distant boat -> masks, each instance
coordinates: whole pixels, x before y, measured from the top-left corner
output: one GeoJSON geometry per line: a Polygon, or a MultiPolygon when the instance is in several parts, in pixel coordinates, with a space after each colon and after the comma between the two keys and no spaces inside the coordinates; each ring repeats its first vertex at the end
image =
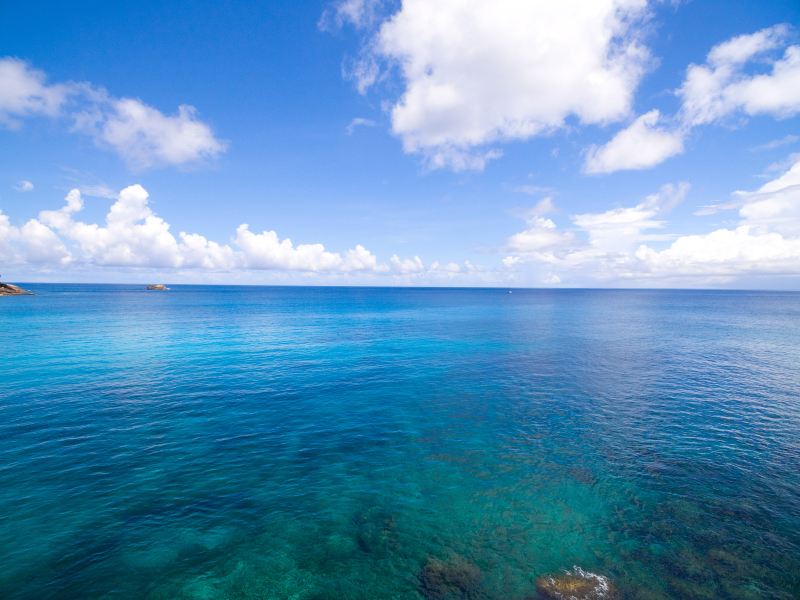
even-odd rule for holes
{"type": "Polygon", "coordinates": [[[150,291],[166,291],[170,289],[165,285],[163,284],[149,284],[151,285],[147,285],[146,289],[150,291]]]}

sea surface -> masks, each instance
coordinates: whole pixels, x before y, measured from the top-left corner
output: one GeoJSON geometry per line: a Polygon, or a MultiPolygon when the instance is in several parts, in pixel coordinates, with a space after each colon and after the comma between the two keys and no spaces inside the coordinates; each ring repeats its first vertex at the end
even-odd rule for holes
{"type": "Polygon", "coordinates": [[[1,599],[471,599],[534,599],[536,577],[577,567],[610,578],[623,599],[800,599],[800,293],[748,292],[329,288],[173,286],[169,292],[146,292],[141,285],[28,285],[36,296],[0,298],[0,585],[1,599]]]}

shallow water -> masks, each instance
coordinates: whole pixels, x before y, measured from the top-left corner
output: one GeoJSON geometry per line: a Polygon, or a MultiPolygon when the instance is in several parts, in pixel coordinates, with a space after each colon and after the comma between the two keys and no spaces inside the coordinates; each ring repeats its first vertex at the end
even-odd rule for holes
{"type": "Polygon", "coordinates": [[[0,586],[1,598],[257,598],[330,599],[425,598],[424,569],[431,559],[470,565],[475,581],[452,597],[521,600],[535,595],[535,577],[577,566],[612,578],[624,598],[800,598],[800,294],[756,292],[483,290],[209,287],[175,286],[169,293],[146,292],[139,286],[30,285],[37,296],[0,299],[0,326],[9,340],[0,346],[0,586]]]}

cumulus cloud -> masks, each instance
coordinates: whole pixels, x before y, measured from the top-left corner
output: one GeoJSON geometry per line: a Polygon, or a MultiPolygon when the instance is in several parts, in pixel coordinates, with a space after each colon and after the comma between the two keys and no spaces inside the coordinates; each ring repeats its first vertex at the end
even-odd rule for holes
{"type": "Polygon", "coordinates": [[[644,245],[637,249],[636,257],[649,273],[660,276],[691,275],[739,276],[754,273],[800,274],[800,158],[788,171],[754,191],[736,192],[740,221],[736,227],[718,229],[706,234],[680,236],[668,247],[660,251],[644,245]]]}
{"type": "Polygon", "coordinates": [[[275,230],[253,231],[248,224],[241,224],[228,242],[217,242],[197,233],[180,232],[173,235],[170,224],[156,214],[150,205],[148,192],[140,185],[132,185],[118,192],[101,223],[86,222],[79,218],[85,207],[85,198],[77,187],[67,194],[61,207],[53,210],[44,210],[20,227],[12,225],[8,216],[0,211],[0,261],[11,264],[51,268],[73,265],[86,267],[200,270],[221,272],[244,271],[268,271],[291,272],[309,275],[331,275],[356,274],[390,276],[406,280],[433,280],[480,272],[479,268],[469,262],[434,262],[426,266],[418,255],[405,259],[393,254],[388,264],[378,261],[376,255],[360,244],[341,252],[330,251],[321,243],[294,243],[290,238],[281,238],[275,230]]]}
{"type": "Polygon", "coordinates": [[[550,198],[543,200],[528,214],[528,228],[508,238],[507,247],[513,254],[503,260],[507,267],[523,262],[539,261],[554,264],[574,265],[590,260],[596,260],[614,255],[621,255],[632,250],[643,241],[663,238],[662,234],[652,234],[651,230],[664,228],[666,222],[659,217],[667,213],[684,198],[689,189],[688,184],[683,183],[676,185],[665,185],[656,193],[649,196],[635,206],[617,208],[597,213],[585,213],[574,215],[570,218],[573,226],[571,230],[562,230],[544,214],[556,210],[550,198]]]}
{"type": "Polygon", "coordinates": [[[688,183],[681,183],[676,185],[666,184],[656,193],[650,195],[634,206],[620,207],[597,213],[583,213],[570,216],[572,228],[561,231],[554,221],[543,216],[543,212],[551,212],[555,209],[551,202],[544,202],[537,205],[527,218],[528,228],[510,237],[506,246],[512,253],[502,261],[508,269],[523,264],[537,263],[547,266],[546,279],[552,283],[558,275],[552,269],[561,269],[573,277],[593,279],[607,277],[617,277],[631,268],[633,253],[642,242],[669,239],[674,236],[653,232],[664,229],[666,222],[663,217],[683,200],[689,189],[688,183]]]}
{"type": "Polygon", "coordinates": [[[136,99],[111,99],[97,106],[89,119],[84,114],[77,120],[75,129],[91,135],[98,145],[111,148],[136,170],[161,165],[186,165],[213,158],[225,150],[226,144],[215,137],[210,127],[198,119],[196,109],[188,105],[180,105],[176,114],[166,115],[136,99]]]}
{"type": "Polygon", "coordinates": [[[790,116],[800,111],[800,46],[793,45],[786,48],[781,58],[775,59],[763,55],[785,44],[789,30],[786,25],[777,25],[752,34],[738,36],[714,47],[709,53],[705,65],[689,65],[684,83],[678,92],[683,102],[682,117],[690,125],[706,124],[719,120],[739,110],[747,115],[768,114],[779,117],[790,116]],[[746,69],[758,58],[762,58],[771,69],[765,73],[751,73],[746,69]]]}
{"type": "Polygon", "coordinates": [[[632,207],[621,207],[598,213],[575,214],[572,218],[573,224],[586,233],[590,246],[611,253],[624,252],[642,241],[663,239],[663,235],[650,233],[654,230],[663,229],[666,224],[662,217],[684,199],[689,189],[687,182],[676,185],[666,184],[657,192],[646,197],[643,201],[632,207]]]}
{"type": "Polygon", "coordinates": [[[393,255],[390,259],[390,263],[394,271],[400,274],[420,273],[425,271],[425,267],[419,256],[409,257],[411,258],[401,259],[398,255],[393,255]]]}
{"type": "Polygon", "coordinates": [[[477,0],[404,0],[398,10],[382,23],[364,45],[359,67],[351,69],[362,91],[376,82],[378,65],[399,71],[404,87],[401,97],[395,101],[391,111],[392,131],[402,139],[405,152],[421,154],[432,168],[447,167],[458,169],[479,169],[499,153],[485,146],[501,141],[525,139],[560,128],[570,116],[587,125],[615,122],[629,115],[633,94],[649,61],[649,53],[637,36],[637,25],[646,15],[646,0],[599,0],[589,3],[572,0],[555,3],[504,0],[488,3],[477,0]]]}
{"type": "MultiPolygon", "coordinates": [[[[507,242],[507,246],[509,250],[518,254],[535,254],[550,250],[554,248],[567,247],[573,242],[573,234],[569,232],[560,232],[553,221],[544,215],[557,211],[555,205],[551,197],[546,197],[527,213],[526,220],[528,225],[526,229],[511,236],[507,242]]],[[[510,267],[520,261],[519,257],[511,256],[504,259],[503,264],[510,267]]]]}
{"type": "Polygon", "coordinates": [[[619,132],[606,144],[601,147],[592,147],[587,154],[584,171],[591,174],[615,172],[621,170],[633,170],[650,168],[683,151],[684,133],[680,130],[669,130],[657,126],[661,116],[659,110],[653,110],[640,116],[627,128],[619,132]]]}
{"type": "MultiPolygon", "coordinates": [[[[675,117],[676,125],[670,130],[656,127],[661,115],[655,110],[645,113],[603,147],[590,149],[584,168],[588,173],[607,173],[620,170],[650,168],[683,151],[683,141],[693,127],[720,122],[734,115],[747,117],[761,115],[784,118],[800,114],[800,45],[787,45],[790,30],[787,25],[781,24],[749,34],[737,36],[715,46],[709,52],[704,64],[692,64],[687,69],[685,78],[677,93],[681,101],[681,108],[675,117]],[[782,53],[774,54],[782,48],[782,53]]],[[[792,143],[792,136],[788,136],[776,144],[792,143]]]]}
{"type": "Polygon", "coordinates": [[[15,128],[20,127],[24,118],[38,115],[53,118],[60,117],[72,122],[71,130],[89,135],[99,146],[113,150],[131,166],[138,169],[160,166],[193,164],[215,157],[225,150],[226,144],[215,137],[209,125],[199,120],[196,109],[188,105],[180,105],[176,114],[168,115],[138,99],[113,97],[103,88],[87,83],[48,84],[44,73],[33,68],[22,60],[3,57],[0,61],[0,125],[15,128]]]}
{"type": "MultiPolygon", "coordinates": [[[[583,125],[604,125],[630,119],[635,91],[652,58],[641,37],[641,23],[648,18],[648,0],[600,0],[589,3],[573,0],[555,3],[504,0],[488,3],[477,0],[404,0],[387,14],[388,3],[365,0],[344,0],[332,5],[323,16],[323,21],[351,25],[362,31],[363,43],[357,57],[346,59],[344,71],[362,94],[380,82],[393,81],[386,89],[395,90],[393,74],[399,75],[401,94],[384,103],[390,112],[392,132],[402,140],[404,151],[421,156],[428,169],[479,170],[502,155],[497,144],[553,133],[568,122],[583,125]]],[[[718,122],[732,115],[787,117],[800,113],[800,46],[789,44],[791,28],[781,23],[750,34],[736,36],[711,48],[704,63],[688,65],[684,81],[676,92],[682,106],[667,119],[655,108],[638,116],[603,145],[588,148],[583,172],[594,174],[650,168],[684,151],[685,142],[693,127],[718,122]]]]}
{"type": "Polygon", "coordinates": [[[289,238],[281,240],[275,231],[266,231],[254,234],[246,223],[239,226],[236,232],[235,242],[242,251],[245,264],[248,268],[261,269],[285,269],[311,272],[328,271],[342,272],[361,271],[376,271],[378,266],[376,257],[360,244],[342,254],[327,251],[322,244],[300,244],[295,246],[289,238]]]}
{"type": "Polygon", "coordinates": [[[70,253],[55,233],[40,221],[36,219],[30,219],[20,227],[16,227],[11,224],[9,217],[0,210],[0,261],[9,265],[29,264],[55,267],[69,264],[72,259],[70,253]]]}
{"type": "Polygon", "coordinates": [[[148,193],[138,184],[122,190],[106,216],[105,224],[87,223],[75,220],[74,216],[83,209],[84,203],[79,191],[74,189],[67,195],[65,206],[58,211],[41,211],[40,220],[57,232],[64,238],[76,244],[85,260],[97,265],[120,266],[178,267],[182,262],[178,243],[169,230],[169,224],[153,213],[148,204],[148,193]]]}
{"type": "Polygon", "coordinates": [[[629,282],[679,281],[691,285],[701,285],[706,282],[732,281],[739,277],[772,274],[800,276],[800,158],[796,158],[792,166],[784,173],[755,190],[734,192],[732,202],[703,206],[702,214],[712,214],[719,210],[738,210],[739,221],[735,225],[703,233],[684,234],[668,232],[667,213],[687,194],[687,184],[664,186],[661,190],[633,206],[617,208],[602,212],[573,215],[570,219],[572,227],[563,231],[549,219],[511,237],[507,246],[513,252],[502,261],[508,269],[517,269],[526,265],[538,265],[547,274],[555,274],[565,281],[629,282]],[[519,242],[536,233],[542,234],[527,245],[519,242]]]}
{"type": "Polygon", "coordinates": [[[360,245],[341,254],[327,251],[322,244],[302,244],[295,246],[290,239],[280,239],[275,231],[253,233],[247,224],[239,225],[231,245],[216,242],[196,233],[180,232],[177,237],[172,234],[170,224],[154,213],[149,204],[149,194],[141,185],[132,185],[122,190],[110,208],[102,224],[84,222],[76,219],[76,215],[84,209],[84,202],[79,190],[75,189],[69,192],[61,209],[41,212],[38,218],[41,222],[76,247],[77,253],[83,262],[103,266],[160,268],[197,268],[223,271],[235,269],[276,270],[315,272],[377,271],[379,266],[374,255],[360,245]]]}
{"type": "Polygon", "coordinates": [[[734,229],[720,229],[707,234],[682,236],[665,250],[657,251],[645,245],[637,250],[636,258],[643,263],[648,273],[668,277],[699,275],[712,276],[739,276],[749,273],[782,273],[797,274],[800,270],[800,238],[787,238],[775,232],[759,233],[748,226],[741,226],[734,229]]]}

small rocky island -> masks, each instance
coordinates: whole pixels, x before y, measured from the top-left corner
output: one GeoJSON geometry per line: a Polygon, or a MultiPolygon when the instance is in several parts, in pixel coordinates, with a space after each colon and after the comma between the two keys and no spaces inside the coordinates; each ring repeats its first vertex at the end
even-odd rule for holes
{"type": "Polygon", "coordinates": [[[151,285],[147,285],[146,289],[149,291],[166,291],[170,289],[165,285],[163,284],[149,284],[151,285]]]}
{"type": "Polygon", "coordinates": [[[0,296],[25,295],[32,295],[32,292],[29,291],[12,284],[0,282],[0,296]]]}

